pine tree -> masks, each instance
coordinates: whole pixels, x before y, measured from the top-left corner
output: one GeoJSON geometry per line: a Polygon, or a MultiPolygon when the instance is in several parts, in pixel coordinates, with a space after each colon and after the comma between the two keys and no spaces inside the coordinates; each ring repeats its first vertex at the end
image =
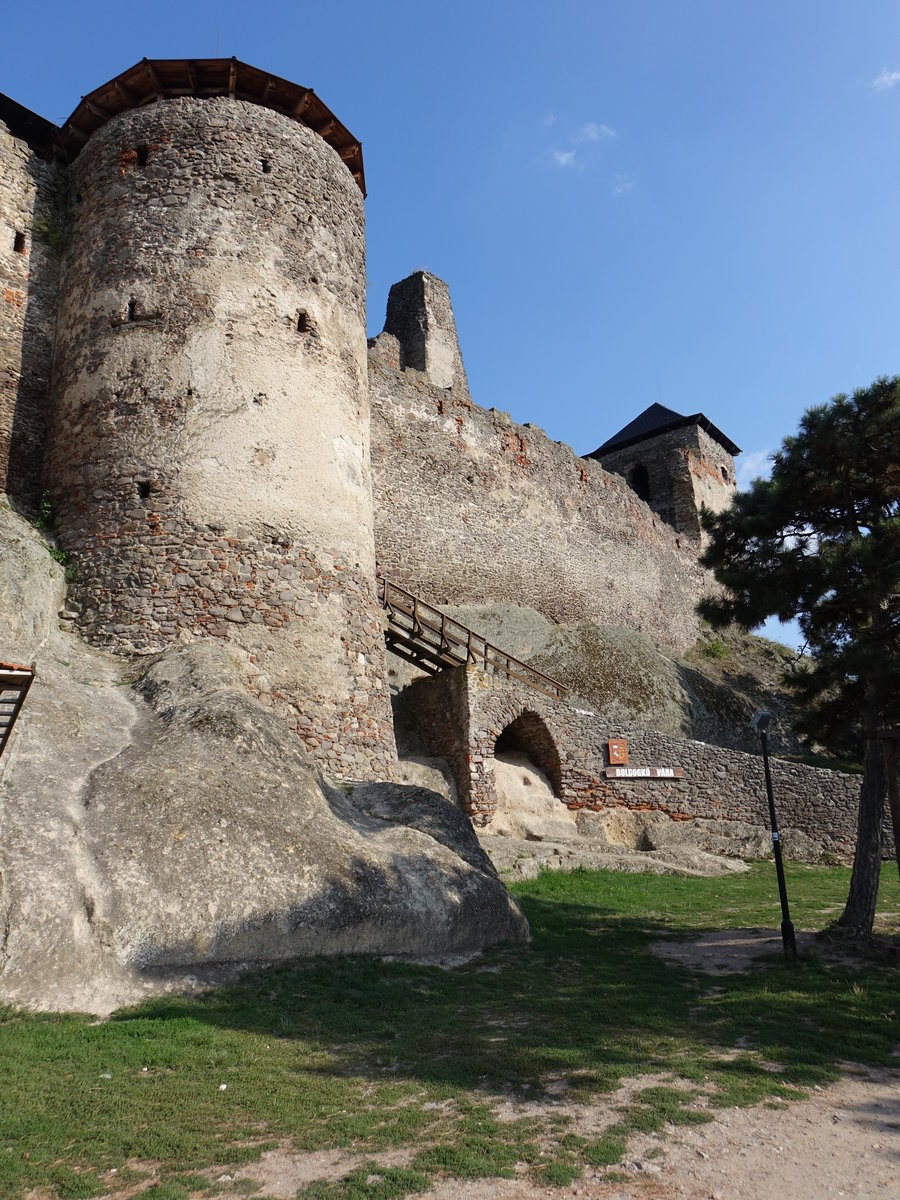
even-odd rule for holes
{"type": "MultiPolygon", "coordinates": [[[[854,937],[870,934],[874,919],[883,844],[884,797],[890,769],[896,799],[896,751],[900,734],[900,377],[893,377],[806,411],[795,436],[787,438],[774,458],[770,480],[756,480],[721,514],[703,513],[703,524],[710,540],[702,560],[724,587],[724,595],[702,601],[699,612],[718,628],[735,621],[749,630],[773,615],[787,621],[796,617],[807,643],[801,668],[787,678],[801,707],[801,728],[845,753],[854,747],[863,764],[857,840],[849,897],[840,922],[854,937]]],[[[895,841],[900,833],[900,812],[893,810],[895,841]]]]}

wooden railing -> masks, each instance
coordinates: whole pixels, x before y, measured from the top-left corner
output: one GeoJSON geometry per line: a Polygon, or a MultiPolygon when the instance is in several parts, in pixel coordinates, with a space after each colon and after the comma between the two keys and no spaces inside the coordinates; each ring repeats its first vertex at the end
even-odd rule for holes
{"type": "Polygon", "coordinates": [[[385,632],[387,643],[404,658],[433,673],[443,668],[464,665],[479,665],[485,672],[513,679],[556,699],[563,699],[569,691],[565,686],[506,653],[469,628],[387,579],[378,579],[378,597],[388,616],[388,626],[385,632]]]}
{"type": "Polygon", "coordinates": [[[35,674],[34,666],[28,666],[12,663],[0,662],[0,754],[1,756],[12,733],[13,727],[21,709],[35,674]]]}

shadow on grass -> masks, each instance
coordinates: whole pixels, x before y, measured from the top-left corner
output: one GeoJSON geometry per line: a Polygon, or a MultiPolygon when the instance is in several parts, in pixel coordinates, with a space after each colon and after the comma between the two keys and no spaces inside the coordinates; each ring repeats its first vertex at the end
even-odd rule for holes
{"type": "Polygon", "coordinates": [[[699,932],[670,922],[624,917],[596,902],[528,896],[521,899],[535,939],[530,947],[503,948],[453,971],[405,963],[348,958],[277,967],[248,973],[232,985],[191,1000],[154,1000],[117,1020],[154,1021],[185,1015],[219,1028],[316,1043],[328,1057],[316,1070],[358,1075],[390,1075],[446,1087],[534,1095],[543,1091],[547,1080],[564,1075],[575,1092],[613,1089],[624,1075],[671,1071],[690,1079],[718,1071],[725,1094],[734,1095],[736,1074],[755,1093],[754,1078],[771,1078],[772,1068],[756,1065],[747,1052],[756,1051],[787,1082],[806,1086],[834,1077],[842,1059],[873,1065],[897,1065],[896,971],[874,968],[861,972],[824,963],[812,956],[789,962],[777,957],[744,974],[709,978],[659,959],[649,947],[658,937],[699,932]]]}
{"type": "MultiPolygon", "coordinates": [[[[82,1017],[30,1016],[0,1009],[0,1129],[0,1195],[20,1196],[33,1187],[52,1187],[61,1199],[102,1194],[100,1172],[156,1162],[173,1200],[189,1200],[177,1173],[255,1159],[267,1147],[288,1143],[296,1152],[339,1146],[369,1156],[398,1145],[411,1148],[410,1171],[368,1190],[369,1170],[333,1186],[327,1196],[384,1200],[418,1189],[420,1177],[511,1175],[525,1162],[536,1181],[563,1185],[587,1166],[617,1163],[632,1132],[706,1119],[708,1109],[796,1097],[800,1089],[835,1078],[842,1062],[898,1066],[897,970],[876,965],[860,970],[807,958],[792,963],[776,957],[741,975],[704,976],[656,957],[649,944],[660,937],[765,921],[772,902],[768,871],[725,880],[653,879],[583,873],[541,879],[518,889],[533,932],[533,943],[497,949],[455,970],[359,958],[320,959],[254,971],[199,998],[158,998],[97,1025],[82,1017]],[[587,1100],[614,1091],[623,1077],[652,1075],[590,1140],[576,1136],[553,1099],[587,1100]],[[524,1102],[515,1121],[501,1120],[490,1101],[498,1094],[524,1102]]],[[[795,893],[800,914],[830,906],[843,879],[797,872],[795,893]]]]}

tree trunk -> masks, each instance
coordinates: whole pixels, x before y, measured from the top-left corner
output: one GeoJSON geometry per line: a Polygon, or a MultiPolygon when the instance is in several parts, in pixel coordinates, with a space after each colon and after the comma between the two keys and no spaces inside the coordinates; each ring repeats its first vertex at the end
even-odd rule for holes
{"type": "MultiPolygon", "coordinates": [[[[882,855],[886,778],[884,758],[880,741],[871,737],[866,743],[864,770],[860,794],[857,841],[849,893],[844,911],[838,922],[852,937],[865,937],[871,934],[875,916],[882,855]]],[[[868,732],[875,732],[876,722],[871,722],[872,727],[868,732]]]]}
{"type": "Polygon", "coordinates": [[[895,855],[899,873],[900,871],[900,791],[898,791],[898,765],[900,765],[900,739],[896,738],[887,738],[882,742],[887,784],[888,805],[892,821],[895,855]]]}

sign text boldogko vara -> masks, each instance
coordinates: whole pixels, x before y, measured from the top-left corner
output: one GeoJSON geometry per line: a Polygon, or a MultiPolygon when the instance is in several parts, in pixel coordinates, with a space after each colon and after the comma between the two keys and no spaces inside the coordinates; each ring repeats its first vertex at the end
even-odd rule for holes
{"type": "Polygon", "coordinates": [[[683,769],[671,767],[609,766],[604,769],[605,778],[620,778],[627,779],[656,778],[678,779],[683,778],[683,769]]]}

